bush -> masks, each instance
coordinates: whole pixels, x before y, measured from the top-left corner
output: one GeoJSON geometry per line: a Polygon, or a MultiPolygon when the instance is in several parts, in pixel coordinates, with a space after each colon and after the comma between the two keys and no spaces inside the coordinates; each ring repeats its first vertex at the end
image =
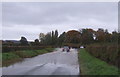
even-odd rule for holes
{"type": "Polygon", "coordinates": [[[115,77],[114,76],[118,77],[118,68],[114,66],[110,65],[103,61],[99,59],[98,59],[91,55],[87,52],[86,51],[85,49],[80,49],[80,51],[78,55],[79,57],[79,63],[81,67],[81,69],[80,67],[81,73],[79,74],[84,75],[92,75],[89,77],[99,77],[100,74],[100,77],[104,77],[105,76],[106,77],[107,75],[110,76],[111,74],[111,77],[115,77]]]}
{"type": "Polygon", "coordinates": [[[119,47],[120,48],[120,46],[118,47],[118,45],[116,44],[90,44],[92,45],[87,45],[86,48],[87,51],[96,57],[101,59],[107,62],[108,63],[112,64],[118,67],[119,62],[118,64],[119,60],[118,62],[119,59],[119,56],[117,55],[120,55],[120,54],[117,53],[120,53],[120,51],[118,51],[118,49],[119,47]]]}
{"type": "Polygon", "coordinates": [[[81,44],[77,44],[69,43],[65,43],[62,45],[67,46],[74,48],[78,48],[82,45],[81,44]]]}
{"type": "Polygon", "coordinates": [[[47,48],[52,46],[3,46],[2,48],[2,52],[8,52],[15,51],[28,50],[37,50],[47,48]]]}

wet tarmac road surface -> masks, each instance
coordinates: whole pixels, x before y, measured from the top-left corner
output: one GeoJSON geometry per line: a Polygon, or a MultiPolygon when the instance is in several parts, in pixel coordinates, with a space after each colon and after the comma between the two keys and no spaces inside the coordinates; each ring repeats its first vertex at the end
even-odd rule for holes
{"type": "Polygon", "coordinates": [[[79,70],[78,57],[77,50],[75,49],[70,49],[70,52],[62,52],[62,49],[61,48],[57,48],[54,52],[41,55],[39,55],[35,57],[31,58],[27,58],[25,59],[21,62],[15,63],[15,64],[8,67],[3,67],[2,70],[2,74],[5,75],[79,75],[79,70]]]}

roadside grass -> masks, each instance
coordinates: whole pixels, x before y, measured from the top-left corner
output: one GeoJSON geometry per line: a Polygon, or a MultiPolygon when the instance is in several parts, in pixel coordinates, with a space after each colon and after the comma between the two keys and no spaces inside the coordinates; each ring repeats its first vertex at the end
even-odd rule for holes
{"type": "Polygon", "coordinates": [[[19,56],[14,54],[15,53],[9,52],[11,53],[3,53],[2,55],[2,59],[3,61],[10,60],[14,58],[21,58],[19,56]]]}
{"type": "Polygon", "coordinates": [[[35,53],[40,54],[48,53],[50,51],[48,51],[44,49],[40,50],[35,50],[35,53]]]}
{"type": "Polygon", "coordinates": [[[46,49],[36,50],[34,51],[38,54],[42,54],[46,53],[53,52],[55,48],[44,48],[46,49]]]}
{"type": "Polygon", "coordinates": [[[51,52],[55,49],[53,48],[45,48],[46,51],[51,52]]]}
{"type": "Polygon", "coordinates": [[[2,67],[2,53],[0,51],[0,67],[2,67]]]}
{"type": "Polygon", "coordinates": [[[118,68],[114,66],[110,65],[103,61],[99,59],[98,59],[91,55],[87,52],[86,51],[85,49],[80,49],[79,52],[78,56],[79,54],[79,61],[80,67],[81,75],[118,75],[118,68]]]}
{"type": "Polygon", "coordinates": [[[21,60],[21,58],[17,55],[11,52],[7,53],[2,53],[2,66],[8,66],[8,65],[16,63],[16,62],[21,60]]]}
{"type": "Polygon", "coordinates": [[[51,52],[55,49],[53,48],[44,48],[46,49],[34,50],[27,50],[19,51],[4,53],[2,53],[2,67],[7,66],[8,66],[15,63],[19,61],[21,61],[25,58],[29,58],[39,55],[51,52]]]}
{"type": "Polygon", "coordinates": [[[13,53],[15,54],[22,58],[28,58],[32,57],[37,56],[37,53],[35,51],[29,50],[26,50],[22,51],[17,51],[13,53]]]}

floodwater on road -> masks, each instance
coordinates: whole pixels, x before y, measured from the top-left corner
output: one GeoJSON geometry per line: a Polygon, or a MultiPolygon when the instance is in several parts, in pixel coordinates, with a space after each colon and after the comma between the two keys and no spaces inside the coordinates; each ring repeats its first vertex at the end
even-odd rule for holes
{"type": "Polygon", "coordinates": [[[35,57],[31,58],[27,58],[25,59],[21,62],[16,63],[13,65],[7,67],[3,67],[2,70],[2,74],[5,75],[79,75],[79,70],[78,57],[77,50],[75,49],[71,49],[70,52],[62,52],[62,49],[61,48],[57,48],[54,52],[41,55],[39,55],[35,57]]]}

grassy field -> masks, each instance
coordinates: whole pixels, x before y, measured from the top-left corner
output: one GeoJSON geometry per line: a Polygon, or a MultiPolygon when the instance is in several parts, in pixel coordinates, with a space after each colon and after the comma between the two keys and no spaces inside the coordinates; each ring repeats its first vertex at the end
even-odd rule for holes
{"type": "Polygon", "coordinates": [[[105,62],[100,60],[101,59],[98,59],[93,56],[91,56],[88,52],[87,53],[85,49],[80,49],[79,54],[79,58],[81,73],[81,75],[118,75],[118,68],[114,66],[110,65],[105,62]]]}
{"type": "Polygon", "coordinates": [[[15,63],[19,61],[21,61],[25,58],[29,58],[42,54],[51,52],[55,49],[53,48],[44,48],[46,49],[36,50],[26,50],[18,51],[14,52],[2,53],[2,66],[8,66],[15,63]]]}

